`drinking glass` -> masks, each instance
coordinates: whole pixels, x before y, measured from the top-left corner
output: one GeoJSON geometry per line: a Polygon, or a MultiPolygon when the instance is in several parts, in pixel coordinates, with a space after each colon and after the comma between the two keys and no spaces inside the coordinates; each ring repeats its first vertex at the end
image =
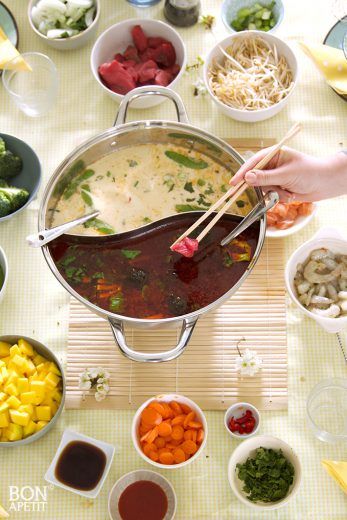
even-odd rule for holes
{"type": "Polygon", "coordinates": [[[50,58],[40,53],[31,52],[22,54],[22,56],[32,69],[32,71],[14,70],[12,68],[17,58],[7,63],[4,69],[2,77],[4,87],[16,105],[27,115],[33,117],[37,117],[46,114],[54,104],[58,90],[58,75],[56,67],[50,58]]]}
{"type": "Polygon", "coordinates": [[[334,378],[332,379],[324,380],[317,384],[312,390],[308,398],[306,408],[308,420],[310,426],[315,436],[319,439],[326,442],[333,443],[341,441],[347,441],[347,378],[334,378]]]}

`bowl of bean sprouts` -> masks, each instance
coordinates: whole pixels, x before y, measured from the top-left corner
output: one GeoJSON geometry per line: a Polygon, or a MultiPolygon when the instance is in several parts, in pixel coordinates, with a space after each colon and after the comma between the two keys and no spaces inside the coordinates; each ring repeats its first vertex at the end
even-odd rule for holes
{"type": "Polygon", "coordinates": [[[239,121],[248,122],[262,121],[272,117],[282,110],[287,104],[294,91],[298,81],[298,64],[295,54],[288,44],[272,34],[254,30],[247,30],[230,35],[212,48],[205,61],[203,74],[207,90],[219,109],[227,116],[239,121]]]}

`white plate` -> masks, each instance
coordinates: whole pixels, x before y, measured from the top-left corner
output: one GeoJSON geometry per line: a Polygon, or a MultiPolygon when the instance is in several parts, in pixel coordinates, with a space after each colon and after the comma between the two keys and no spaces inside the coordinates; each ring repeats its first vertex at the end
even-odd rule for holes
{"type": "Polygon", "coordinates": [[[266,237],[271,238],[283,238],[291,235],[298,232],[306,226],[313,218],[316,214],[318,209],[318,205],[315,201],[313,204],[313,210],[311,214],[307,216],[299,216],[295,221],[294,225],[287,229],[281,230],[274,227],[267,227],[266,232],[266,237]]]}
{"type": "Polygon", "coordinates": [[[44,477],[46,481],[52,484],[74,493],[78,494],[87,498],[96,498],[102,487],[110,469],[112,462],[115,450],[114,446],[104,442],[77,432],[67,429],[63,434],[59,445],[55,455],[44,477]],[[67,444],[73,441],[83,441],[91,444],[102,450],[106,456],[106,465],[102,476],[97,485],[92,490],[84,491],[66,485],[59,481],[55,476],[55,471],[56,465],[61,453],[67,444]]]}

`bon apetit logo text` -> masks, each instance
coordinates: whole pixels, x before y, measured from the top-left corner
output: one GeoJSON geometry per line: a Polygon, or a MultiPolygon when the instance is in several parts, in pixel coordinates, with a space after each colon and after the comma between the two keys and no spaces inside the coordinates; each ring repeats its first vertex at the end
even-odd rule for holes
{"type": "Polygon", "coordinates": [[[51,486],[32,486],[28,485],[26,486],[9,486],[9,499],[10,505],[8,509],[9,512],[13,511],[22,512],[45,512],[47,503],[48,490],[51,486]]]}

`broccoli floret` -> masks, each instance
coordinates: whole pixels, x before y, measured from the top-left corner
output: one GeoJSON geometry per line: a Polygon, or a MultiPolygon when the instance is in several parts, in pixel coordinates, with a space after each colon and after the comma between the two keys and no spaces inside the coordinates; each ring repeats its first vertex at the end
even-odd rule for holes
{"type": "Polygon", "coordinates": [[[10,204],[12,213],[24,205],[27,201],[29,197],[29,194],[27,190],[21,188],[11,187],[0,188],[0,196],[3,195],[7,198],[10,204]]]}
{"type": "Polygon", "coordinates": [[[1,137],[0,139],[0,155],[3,155],[4,154],[6,150],[6,146],[4,141],[1,137]]]}
{"type": "Polygon", "coordinates": [[[7,179],[15,176],[19,174],[22,169],[22,159],[18,156],[14,155],[11,151],[6,150],[2,154],[0,150],[0,177],[7,179]]]}
{"type": "Polygon", "coordinates": [[[0,218],[5,216],[11,213],[12,211],[12,209],[11,204],[9,200],[4,194],[0,193],[0,218]]]}
{"type": "Polygon", "coordinates": [[[0,178],[0,188],[4,187],[8,187],[8,184],[5,180],[5,179],[0,178]]]}

